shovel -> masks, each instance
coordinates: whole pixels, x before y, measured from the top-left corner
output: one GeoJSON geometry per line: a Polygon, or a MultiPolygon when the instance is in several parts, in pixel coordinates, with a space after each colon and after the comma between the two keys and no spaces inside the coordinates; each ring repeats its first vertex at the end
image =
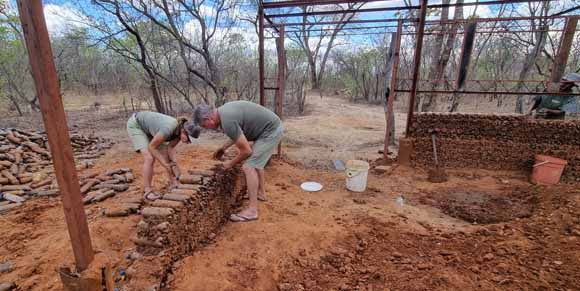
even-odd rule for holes
{"type": "Polygon", "coordinates": [[[432,137],[433,155],[435,164],[434,168],[429,169],[428,174],[428,180],[433,183],[440,183],[445,182],[449,179],[445,171],[439,167],[439,163],[438,159],[436,141],[436,136],[434,133],[430,136],[432,137]]]}

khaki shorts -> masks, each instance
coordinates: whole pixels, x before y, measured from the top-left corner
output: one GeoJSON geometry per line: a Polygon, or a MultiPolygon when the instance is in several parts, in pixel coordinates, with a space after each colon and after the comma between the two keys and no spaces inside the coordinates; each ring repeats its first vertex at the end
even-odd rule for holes
{"type": "Polygon", "coordinates": [[[282,124],[280,124],[277,129],[268,135],[259,139],[255,141],[252,147],[252,155],[246,160],[245,165],[256,169],[263,169],[271,157],[275,148],[276,148],[282,138],[284,129],[282,124]]]}
{"type": "MultiPolygon", "coordinates": [[[[127,131],[133,145],[135,151],[140,152],[145,149],[148,149],[149,143],[151,142],[152,138],[142,130],[136,120],[135,114],[134,113],[127,123],[127,131]]],[[[160,149],[162,150],[168,147],[168,143],[165,142],[160,145],[160,149]]]]}

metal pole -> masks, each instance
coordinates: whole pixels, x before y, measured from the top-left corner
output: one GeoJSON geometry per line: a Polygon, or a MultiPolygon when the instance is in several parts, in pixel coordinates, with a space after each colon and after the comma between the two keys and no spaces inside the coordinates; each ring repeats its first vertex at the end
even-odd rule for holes
{"type": "Polygon", "coordinates": [[[464,36],[463,43],[460,56],[460,62],[458,66],[458,75],[456,81],[455,89],[459,90],[463,89],[467,75],[475,40],[477,23],[473,22],[474,23],[469,23],[464,26],[464,36]]]}
{"type": "Polygon", "coordinates": [[[28,51],[29,59],[49,144],[56,176],[61,195],[66,221],[78,272],[84,270],[90,265],[94,257],[89,230],[81,195],[65,113],[60,92],[59,84],[53,58],[41,0],[17,0],[19,12],[28,51]]]}
{"type": "MultiPolygon", "coordinates": [[[[284,30],[284,26],[279,26],[279,32],[280,34],[277,40],[278,67],[277,86],[278,86],[277,97],[277,101],[276,112],[280,119],[282,119],[283,113],[283,102],[285,91],[285,77],[286,67],[285,48],[284,44],[285,40],[284,30]]],[[[280,156],[282,151],[281,142],[278,145],[278,155],[280,156]]]]}
{"type": "Polygon", "coordinates": [[[414,57],[413,74],[412,82],[411,87],[409,107],[407,119],[406,132],[406,137],[409,137],[412,120],[414,112],[414,107],[417,91],[417,86],[420,75],[420,67],[424,33],[425,23],[427,8],[428,0],[421,0],[420,16],[419,21],[418,33],[416,41],[416,45],[414,57]]]}
{"type": "Polygon", "coordinates": [[[259,46],[258,50],[259,56],[259,83],[260,105],[265,106],[265,92],[264,85],[265,87],[264,81],[265,83],[264,76],[265,72],[264,55],[264,12],[262,7],[260,6],[258,13],[259,23],[259,46]]]}
{"type": "Polygon", "coordinates": [[[550,78],[552,82],[556,83],[559,82],[563,75],[567,64],[571,48],[574,38],[575,32],[578,22],[579,17],[576,16],[566,18],[566,23],[563,35],[561,39],[560,46],[558,50],[558,53],[554,61],[553,66],[552,73],[550,78]]]}
{"type": "Polygon", "coordinates": [[[388,154],[388,146],[392,138],[390,133],[394,131],[393,129],[394,125],[392,121],[395,120],[393,107],[395,95],[396,95],[395,89],[397,85],[398,69],[399,65],[400,53],[400,48],[402,36],[403,20],[401,19],[398,24],[397,29],[394,52],[394,58],[390,83],[390,92],[388,97],[387,106],[387,122],[385,138],[385,143],[384,147],[383,152],[384,157],[387,158],[388,154]]]}

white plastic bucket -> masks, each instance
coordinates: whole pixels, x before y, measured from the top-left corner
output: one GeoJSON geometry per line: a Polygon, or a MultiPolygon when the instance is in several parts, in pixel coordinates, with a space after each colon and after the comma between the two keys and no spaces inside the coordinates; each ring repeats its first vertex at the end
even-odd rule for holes
{"type": "Polygon", "coordinates": [[[351,191],[358,192],[364,192],[366,188],[368,173],[370,166],[367,162],[360,160],[349,160],[346,164],[346,188],[351,191]]]}

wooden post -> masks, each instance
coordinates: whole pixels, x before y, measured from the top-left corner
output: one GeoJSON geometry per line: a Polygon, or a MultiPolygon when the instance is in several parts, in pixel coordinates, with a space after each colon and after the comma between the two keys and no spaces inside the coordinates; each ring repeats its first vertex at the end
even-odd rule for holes
{"type": "Polygon", "coordinates": [[[462,90],[466,79],[474,44],[476,32],[477,22],[468,22],[464,27],[464,35],[463,44],[460,57],[460,62],[458,66],[458,74],[455,86],[456,86],[456,90],[462,90]]]}
{"type": "Polygon", "coordinates": [[[260,6],[258,11],[259,25],[259,45],[258,49],[259,59],[259,87],[260,101],[260,105],[265,106],[265,80],[264,75],[265,75],[264,52],[264,9],[260,6]]]}
{"type": "Polygon", "coordinates": [[[571,16],[566,19],[566,23],[563,34],[558,51],[558,53],[554,61],[553,67],[550,79],[552,83],[557,83],[560,81],[564,74],[570,52],[574,38],[575,32],[578,22],[579,16],[571,16]]]}
{"type": "Polygon", "coordinates": [[[425,23],[427,8],[428,0],[421,0],[420,15],[415,50],[414,57],[412,82],[410,91],[410,98],[406,129],[406,137],[409,137],[414,113],[414,106],[417,92],[417,88],[418,82],[420,75],[420,67],[424,35],[425,23]]]}
{"type": "Polygon", "coordinates": [[[403,21],[401,18],[398,23],[397,30],[395,37],[395,46],[393,50],[393,58],[394,58],[390,83],[390,90],[387,103],[386,121],[387,121],[386,127],[385,142],[383,151],[383,155],[385,159],[388,157],[388,146],[392,138],[391,135],[392,131],[394,134],[394,119],[395,121],[393,106],[396,93],[397,80],[398,76],[398,71],[400,55],[400,49],[402,34],[403,21]]]}
{"type": "MultiPolygon", "coordinates": [[[[283,116],[283,103],[285,91],[285,79],[286,69],[285,44],[284,46],[285,38],[285,28],[282,24],[279,28],[279,36],[277,39],[277,44],[278,66],[277,86],[278,88],[277,93],[277,97],[276,112],[281,120],[283,116]]],[[[281,141],[278,145],[278,155],[281,156],[281,141]]]]}
{"type": "Polygon", "coordinates": [[[79,184],[62,100],[47,29],[41,0],[17,0],[20,17],[28,51],[29,59],[45,127],[47,134],[56,176],[60,191],[66,220],[76,264],[77,271],[85,270],[90,264],[94,257],[89,230],[82,202],[79,184]]]}

